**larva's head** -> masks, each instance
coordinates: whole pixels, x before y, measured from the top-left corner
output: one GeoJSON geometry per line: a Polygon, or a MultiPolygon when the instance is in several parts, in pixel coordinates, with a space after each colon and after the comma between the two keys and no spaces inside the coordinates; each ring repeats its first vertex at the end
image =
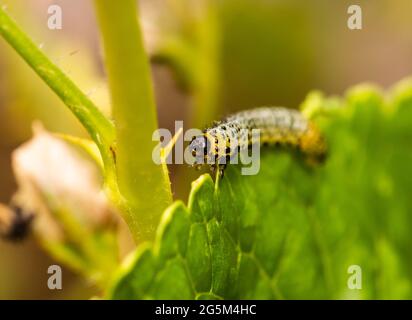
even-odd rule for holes
{"type": "Polygon", "coordinates": [[[194,162],[193,165],[200,165],[208,163],[210,146],[210,143],[206,135],[204,134],[203,134],[193,138],[189,146],[189,150],[191,154],[194,158],[194,162]]]}
{"type": "Polygon", "coordinates": [[[224,133],[213,128],[211,129],[206,129],[203,134],[200,135],[193,138],[189,146],[189,150],[194,158],[194,166],[198,167],[204,164],[214,165],[218,163],[220,164],[224,164],[228,156],[230,156],[230,151],[229,142],[227,138],[224,133]]]}

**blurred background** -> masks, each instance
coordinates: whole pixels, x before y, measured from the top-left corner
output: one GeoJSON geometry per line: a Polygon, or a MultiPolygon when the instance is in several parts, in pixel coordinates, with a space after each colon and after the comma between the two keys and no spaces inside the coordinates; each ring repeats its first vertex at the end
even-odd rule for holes
{"type": "MultiPolygon", "coordinates": [[[[373,82],[385,88],[412,73],[412,4],[411,0],[340,1],[308,0],[140,0],[139,4],[146,45],[150,55],[158,109],[159,127],[174,129],[174,120],[185,120],[185,127],[204,127],[212,120],[233,111],[264,105],[281,105],[296,109],[310,90],[318,89],[329,95],[342,95],[349,86],[362,82],[373,82]],[[362,30],[351,30],[347,28],[348,8],[352,3],[362,7],[362,30]]],[[[106,87],[97,27],[91,0],[0,0],[0,2],[50,58],[68,74],[79,86],[106,114],[110,115],[110,103],[106,87]],[[48,7],[53,4],[59,4],[63,11],[63,28],[59,30],[48,30],[48,7]]],[[[47,86],[36,76],[4,41],[0,38],[0,202],[7,203],[16,189],[10,161],[12,150],[31,137],[32,122],[39,119],[49,131],[87,136],[77,121],[47,86]]],[[[50,291],[47,287],[47,267],[54,263],[31,238],[16,245],[0,241],[0,299],[52,299],[89,298],[97,291],[94,287],[63,267],[63,291],[50,291]]],[[[190,182],[198,173],[183,167],[171,167],[173,188],[176,198],[186,199],[190,182]]]]}

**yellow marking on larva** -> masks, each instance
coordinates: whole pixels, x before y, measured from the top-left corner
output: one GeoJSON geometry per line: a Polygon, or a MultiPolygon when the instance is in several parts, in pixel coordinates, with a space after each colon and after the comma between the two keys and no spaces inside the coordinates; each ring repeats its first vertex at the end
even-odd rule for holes
{"type": "Polygon", "coordinates": [[[318,155],[323,156],[327,153],[327,148],[326,143],[323,137],[315,125],[309,122],[308,130],[302,136],[300,140],[300,148],[303,153],[310,155],[318,155]]]}

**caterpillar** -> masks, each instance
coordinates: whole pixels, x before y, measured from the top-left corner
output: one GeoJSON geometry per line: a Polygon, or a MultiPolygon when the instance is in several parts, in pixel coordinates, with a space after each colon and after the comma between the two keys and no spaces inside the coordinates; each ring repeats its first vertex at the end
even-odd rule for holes
{"type": "Polygon", "coordinates": [[[249,148],[254,142],[252,131],[254,129],[258,129],[260,133],[260,143],[263,145],[287,145],[297,147],[307,158],[311,162],[322,162],[326,155],[326,142],[315,124],[306,119],[302,113],[297,110],[280,107],[262,107],[249,110],[243,111],[230,115],[218,122],[211,127],[204,129],[202,134],[194,137],[191,141],[189,146],[189,150],[194,158],[193,164],[196,168],[200,168],[205,163],[210,164],[212,171],[219,170],[219,174],[223,176],[224,170],[228,162],[240,151],[249,148]],[[237,142],[235,146],[232,145],[234,140],[237,142]]]}

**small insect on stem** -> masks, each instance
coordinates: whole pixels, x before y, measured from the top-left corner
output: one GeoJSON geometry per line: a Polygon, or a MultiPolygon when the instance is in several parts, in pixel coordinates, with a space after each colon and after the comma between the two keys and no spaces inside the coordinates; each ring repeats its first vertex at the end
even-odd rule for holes
{"type": "Polygon", "coordinates": [[[253,135],[254,130],[259,131],[260,145],[264,146],[269,145],[287,145],[296,147],[307,159],[307,163],[317,163],[321,162],[325,159],[327,150],[326,143],[318,128],[311,122],[302,115],[299,111],[282,107],[263,107],[236,113],[225,118],[218,122],[215,122],[213,126],[204,130],[202,134],[193,138],[189,146],[190,151],[195,159],[194,165],[197,169],[204,164],[209,164],[212,171],[218,170],[221,177],[223,176],[225,168],[232,158],[242,151],[249,149],[254,142],[253,135]]]}
{"type": "Polygon", "coordinates": [[[34,217],[34,215],[26,212],[20,207],[14,205],[10,206],[11,207],[0,204],[0,237],[12,241],[16,241],[21,240],[27,236],[30,230],[31,223],[34,217]]]}

